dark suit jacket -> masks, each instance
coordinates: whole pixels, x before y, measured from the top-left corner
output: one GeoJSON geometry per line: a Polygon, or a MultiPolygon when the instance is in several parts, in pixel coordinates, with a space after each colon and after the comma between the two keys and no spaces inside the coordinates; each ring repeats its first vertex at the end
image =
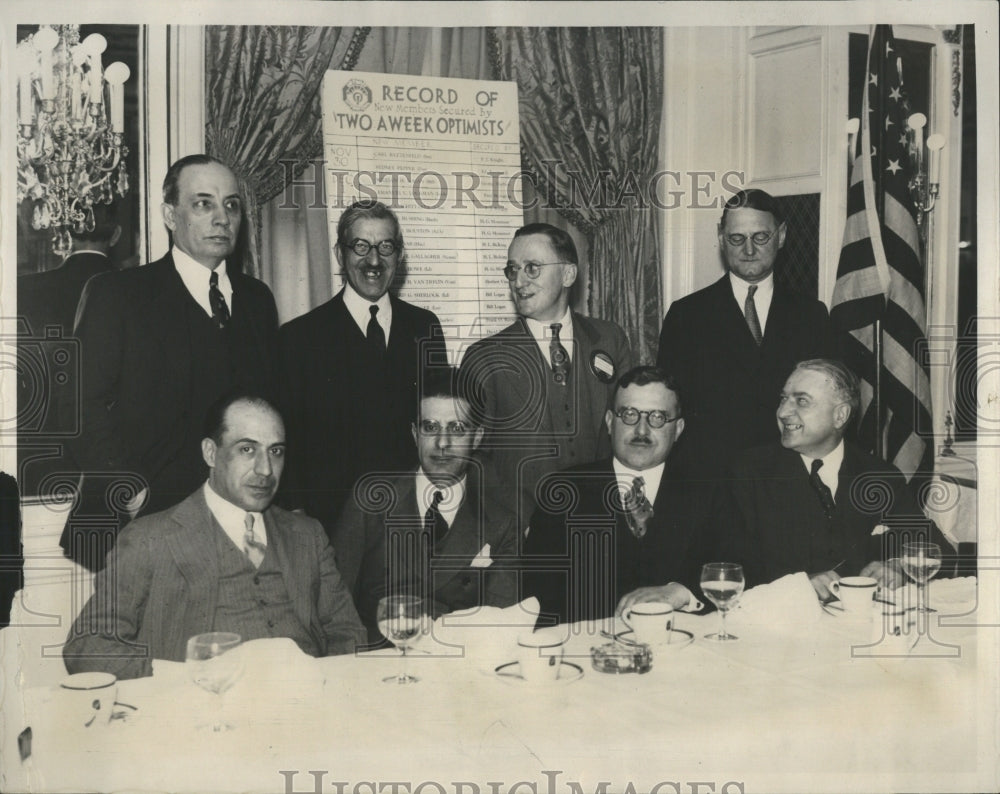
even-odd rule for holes
{"type": "MultiPolygon", "coordinates": [[[[434,616],[479,605],[505,607],[516,602],[517,586],[513,563],[517,553],[518,530],[513,512],[483,494],[478,470],[472,466],[467,475],[465,499],[439,546],[431,549],[427,539],[429,555],[424,564],[404,565],[393,576],[406,590],[432,599],[434,616]],[[487,543],[490,547],[489,556],[494,562],[485,568],[469,566],[487,543]]],[[[389,591],[389,549],[399,548],[394,543],[413,544],[412,549],[419,554],[424,515],[417,507],[415,472],[386,481],[368,477],[358,496],[347,504],[335,528],[333,539],[338,567],[355,598],[355,602],[372,639],[379,640],[375,617],[378,600],[389,591]],[[398,535],[398,541],[389,541],[390,535],[398,535]]]]}
{"type": "Polygon", "coordinates": [[[575,347],[572,363],[575,372],[576,398],[573,405],[580,407],[583,393],[588,397],[589,411],[578,410],[575,428],[554,428],[547,409],[545,387],[551,380],[551,371],[534,338],[521,318],[494,335],[477,342],[468,349],[462,362],[463,377],[474,387],[475,409],[487,430],[481,450],[488,467],[488,484],[504,490],[504,500],[519,506],[522,525],[530,517],[535,507],[535,487],[542,475],[574,465],[587,463],[610,454],[610,442],[604,419],[617,379],[633,366],[632,352],[624,332],[615,323],[574,313],[572,317],[575,347]],[[571,458],[564,440],[570,433],[593,451],[590,459],[571,458]],[[592,365],[595,355],[600,355],[614,367],[608,372],[592,365]]]}
{"type": "MultiPolygon", "coordinates": [[[[82,433],[69,444],[78,468],[89,475],[68,527],[78,517],[106,514],[105,499],[114,479],[120,475],[137,484],[149,483],[151,499],[144,512],[155,512],[182,498],[159,487],[160,474],[178,459],[191,458],[190,478],[171,487],[189,494],[205,477],[197,447],[191,448],[191,438],[199,437],[208,406],[221,394],[199,404],[192,404],[192,363],[196,355],[186,323],[188,306],[195,305],[168,255],[148,265],[95,277],[87,284],[79,306],[76,329],[81,345],[83,386],[80,398],[82,433]]],[[[233,286],[232,317],[240,316],[240,362],[233,379],[247,387],[266,392],[272,388],[276,358],[277,314],[272,294],[264,283],[231,269],[228,275],[233,286]]],[[[64,532],[63,546],[69,542],[64,532]]]]}
{"type": "Polygon", "coordinates": [[[661,331],[657,364],[679,378],[688,436],[733,451],[778,440],[775,413],[781,389],[795,364],[804,359],[837,355],[826,308],[819,300],[799,295],[775,284],[762,344],[758,348],[748,328],[744,314],[733,295],[728,274],[711,285],[674,302],[666,314],[661,331]]]}
{"type": "MultiPolygon", "coordinates": [[[[62,654],[70,673],[98,669],[126,678],[150,675],[153,658],[184,661],[187,638],[211,630],[218,597],[218,561],[215,533],[223,531],[210,512],[201,488],[173,509],[137,519],[123,530],[105,568],[96,576],[94,593],[74,623],[62,654]]],[[[364,641],[364,632],[349,594],[337,570],[332,548],[317,521],[271,506],[264,514],[269,549],[273,548],[296,615],[324,655],[348,653],[364,641]]]]}
{"type": "Polygon", "coordinates": [[[108,257],[96,252],[83,251],[69,255],[57,268],[48,271],[17,276],[17,297],[19,324],[18,406],[22,418],[18,426],[18,454],[20,483],[23,494],[37,495],[52,483],[45,478],[74,468],[65,451],[66,439],[77,430],[79,423],[74,415],[61,415],[58,405],[80,390],[80,356],[73,337],[74,320],[81,293],[90,277],[116,269],[108,257]]]}
{"type": "Polygon", "coordinates": [[[776,444],[745,451],[736,462],[732,486],[742,525],[743,556],[748,587],[773,580],[787,574],[803,571],[811,575],[837,567],[839,575],[857,575],[867,563],[899,555],[899,545],[908,534],[912,540],[928,539],[941,545],[943,554],[951,554],[951,547],[934,524],[924,516],[900,470],[846,442],[844,457],[840,470],[833,518],[827,519],[799,453],[776,444]],[[889,532],[872,536],[873,529],[879,524],[889,527],[889,532]]]}
{"type": "Polygon", "coordinates": [[[540,599],[543,619],[554,615],[560,623],[614,616],[619,599],[637,588],[679,582],[698,597],[701,566],[708,562],[731,559],[734,548],[728,534],[728,498],[725,482],[691,467],[690,452],[678,443],[669,455],[644,538],[638,540],[629,529],[611,458],[546,476],[541,489],[549,498],[535,511],[524,547],[523,596],[535,595],[540,599]]]}
{"type": "Polygon", "coordinates": [[[391,296],[392,320],[384,364],[372,360],[364,335],[344,305],[343,290],[326,303],[282,326],[279,337],[281,370],[279,393],[289,446],[281,500],[288,508],[302,508],[321,521],[329,534],[358,477],[373,471],[402,473],[416,464],[416,450],[410,430],[418,409],[418,375],[423,364],[446,362],[446,350],[438,318],[431,312],[391,296]]]}

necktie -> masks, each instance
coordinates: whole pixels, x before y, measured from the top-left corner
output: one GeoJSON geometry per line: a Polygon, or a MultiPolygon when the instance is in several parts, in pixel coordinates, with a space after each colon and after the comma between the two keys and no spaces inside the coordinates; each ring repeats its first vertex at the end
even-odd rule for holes
{"type": "Polygon", "coordinates": [[[751,285],[748,289],[747,295],[744,307],[745,318],[751,333],[757,345],[761,345],[763,336],[755,304],[754,295],[757,289],[757,285],[751,285]]]}
{"type": "Polygon", "coordinates": [[[212,319],[218,328],[225,328],[229,322],[231,316],[224,298],[218,284],[218,273],[213,270],[210,276],[210,284],[209,299],[212,312],[212,319]]]}
{"type": "Polygon", "coordinates": [[[386,350],[386,338],[383,330],[377,319],[379,308],[376,304],[370,307],[371,317],[367,326],[366,334],[369,346],[376,352],[380,354],[384,354],[386,350]]]}
{"type": "Polygon", "coordinates": [[[437,490],[434,493],[431,504],[427,510],[424,517],[424,529],[431,534],[433,544],[436,546],[448,531],[448,524],[440,513],[439,506],[444,496],[443,491],[437,490]]]}
{"type": "Polygon", "coordinates": [[[828,518],[832,518],[835,506],[834,498],[829,488],[822,480],[819,475],[819,471],[823,465],[822,459],[814,459],[811,465],[810,483],[817,494],[823,507],[825,513],[828,518]]]}
{"type": "Polygon", "coordinates": [[[256,539],[254,532],[254,517],[252,513],[247,513],[245,520],[244,551],[248,559],[255,568],[259,568],[263,560],[267,545],[256,539]]]}
{"type": "Polygon", "coordinates": [[[559,333],[562,327],[562,323],[553,323],[550,327],[552,334],[550,345],[550,358],[554,381],[560,385],[566,385],[570,366],[569,357],[567,351],[559,339],[559,333]]]}
{"type": "Polygon", "coordinates": [[[646,534],[648,521],[654,516],[654,509],[646,497],[644,489],[644,478],[640,476],[635,478],[629,491],[625,496],[624,505],[626,509],[626,515],[629,528],[635,537],[641,539],[646,534]]]}

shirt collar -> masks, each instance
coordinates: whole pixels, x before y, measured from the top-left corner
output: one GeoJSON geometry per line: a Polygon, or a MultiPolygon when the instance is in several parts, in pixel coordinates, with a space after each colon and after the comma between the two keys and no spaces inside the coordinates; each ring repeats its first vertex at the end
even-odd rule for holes
{"type": "Polygon", "coordinates": [[[452,519],[464,502],[467,478],[463,476],[461,480],[450,486],[437,486],[427,476],[423,469],[419,467],[416,473],[415,482],[415,488],[418,508],[421,514],[425,513],[432,503],[433,496],[435,491],[441,491],[443,495],[438,510],[450,525],[452,519]]]}
{"type": "MultiPolygon", "coordinates": [[[[749,287],[754,286],[731,271],[729,273],[729,279],[734,296],[741,308],[745,303],[749,287]]],[[[755,294],[755,300],[767,301],[769,302],[773,294],[774,284],[774,276],[773,272],[754,285],[757,287],[755,294]]]]}
{"type": "Polygon", "coordinates": [[[644,488],[647,500],[651,503],[655,502],[665,468],[665,461],[654,467],[643,471],[633,470],[626,466],[615,457],[613,463],[614,472],[620,488],[627,490],[631,488],[633,480],[640,475],[644,481],[644,488]]]}
{"type": "Polygon", "coordinates": [[[247,511],[230,502],[215,492],[207,480],[203,489],[206,502],[212,514],[228,536],[240,550],[244,547],[245,523],[245,518],[248,512],[252,512],[254,519],[254,538],[264,545],[268,544],[264,519],[262,513],[253,511],[247,511]]]}
{"type": "Polygon", "coordinates": [[[379,307],[377,318],[380,325],[387,331],[391,322],[392,315],[391,302],[388,292],[383,294],[378,301],[372,302],[361,296],[356,292],[349,282],[345,280],[344,287],[344,305],[363,333],[367,332],[368,324],[371,318],[370,308],[373,304],[379,307]]]}
{"type": "Polygon", "coordinates": [[[175,268],[188,291],[197,302],[211,315],[212,313],[209,297],[209,284],[210,276],[213,271],[218,273],[218,287],[231,311],[233,290],[232,285],[227,273],[227,265],[225,260],[212,270],[203,265],[175,246],[173,246],[171,253],[175,268]]]}
{"type": "MultiPolygon", "coordinates": [[[[820,470],[821,476],[824,471],[833,473],[835,474],[839,472],[844,456],[844,443],[842,439],[837,446],[825,456],[821,458],[823,465],[820,470]]],[[[811,473],[812,467],[812,461],[816,459],[800,453],[800,457],[807,470],[811,473]]]]}
{"type": "Polygon", "coordinates": [[[573,335],[572,312],[568,306],[565,313],[559,320],[543,322],[531,318],[523,317],[524,322],[530,333],[539,345],[547,361],[549,356],[549,347],[552,337],[551,325],[557,322],[562,323],[559,335],[560,342],[564,345],[571,362],[573,358],[573,335]]]}

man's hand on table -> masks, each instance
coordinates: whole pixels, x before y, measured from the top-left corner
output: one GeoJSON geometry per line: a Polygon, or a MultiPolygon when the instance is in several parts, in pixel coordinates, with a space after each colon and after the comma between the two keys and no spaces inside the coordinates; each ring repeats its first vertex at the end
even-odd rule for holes
{"type": "Polygon", "coordinates": [[[839,574],[833,570],[827,571],[815,574],[809,576],[810,582],[817,594],[818,598],[823,602],[835,597],[829,587],[831,583],[840,579],[839,574]]]}
{"type": "Polygon", "coordinates": [[[905,576],[899,564],[898,559],[893,558],[886,563],[879,561],[872,561],[861,570],[860,575],[875,578],[882,590],[892,590],[905,583],[905,576]]]}
{"type": "Polygon", "coordinates": [[[620,599],[616,611],[616,615],[620,616],[634,604],[646,602],[663,602],[670,603],[675,610],[681,610],[697,602],[692,593],[683,585],[672,582],[662,586],[648,587],[641,587],[627,594],[620,599]]]}

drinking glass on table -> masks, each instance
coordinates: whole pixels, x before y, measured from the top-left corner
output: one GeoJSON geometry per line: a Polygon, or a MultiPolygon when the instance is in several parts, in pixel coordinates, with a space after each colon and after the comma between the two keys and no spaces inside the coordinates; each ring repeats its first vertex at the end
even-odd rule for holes
{"type": "Polygon", "coordinates": [[[381,598],[377,608],[377,622],[380,633],[402,651],[402,658],[399,675],[386,677],[382,681],[403,684],[416,683],[419,679],[406,673],[406,657],[407,651],[425,630],[427,623],[424,599],[409,595],[395,595],[381,598]]]}
{"type": "Polygon", "coordinates": [[[704,564],[701,573],[700,585],[704,594],[718,609],[721,619],[721,630],[717,633],[705,635],[707,639],[722,641],[736,640],[738,637],[727,632],[725,621],[726,612],[736,605],[744,589],[745,581],[742,566],[734,563],[721,562],[704,564]]]}
{"type": "Polygon", "coordinates": [[[929,613],[937,611],[929,607],[927,596],[927,582],[937,574],[942,564],[942,556],[940,548],[937,544],[925,542],[909,542],[903,544],[900,562],[905,573],[917,584],[917,606],[913,608],[919,612],[929,613]]]}
{"type": "Polygon", "coordinates": [[[186,662],[191,680],[204,690],[218,695],[216,713],[211,725],[213,732],[219,732],[232,729],[233,725],[222,721],[222,696],[243,674],[243,660],[240,648],[242,640],[239,634],[228,632],[211,632],[193,636],[188,640],[186,648],[186,662]]]}

